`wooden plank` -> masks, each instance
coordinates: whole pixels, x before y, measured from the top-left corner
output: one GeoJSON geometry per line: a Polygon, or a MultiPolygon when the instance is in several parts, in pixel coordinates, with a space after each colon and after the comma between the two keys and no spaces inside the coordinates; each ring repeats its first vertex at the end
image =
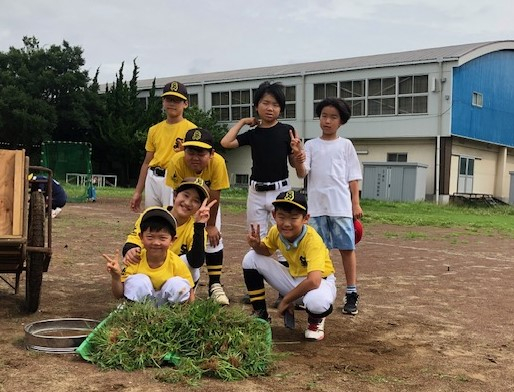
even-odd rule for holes
{"type": "Polygon", "coordinates": [[[13,213],[14,181],[14,174],[15,156],[16,152],[12,150],[0,150],[0,236],[7,235],[12,235],[13,213]]]}
{"type": "Polygon", "coordinates": [[[25,150],[16,150],[15,161],[14,184],[13,207],[13,217],[12,234],[16,236],[23,236],[23,226],[25,199],[26,201],[25,194],[26,191],[25,186],[27,182],[27,178],[26,165],[28,168],[28,158],[25,157],[25,150]]]}

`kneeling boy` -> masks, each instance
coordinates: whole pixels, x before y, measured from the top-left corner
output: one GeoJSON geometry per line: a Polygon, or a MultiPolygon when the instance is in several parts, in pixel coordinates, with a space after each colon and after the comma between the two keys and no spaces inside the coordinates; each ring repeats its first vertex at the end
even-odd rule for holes
{"type": "Polygon", "coordinates": [[[336,292],[334,269],[329,253],[321,238],[313,228],[308,226],[307,201],[303,194],[293,191],[281,192],[273,203],[274,208],[273,215],[276,223],[270,230],[265,238],[261,242],[260,235],[260,227],[251,225],[251,232],[248,236],[248,243],[253,249],[246,254],[242,263],[245,282],[255,315],[269,321],[266,305],[264,281],[277,290],[283,297],[277,309],[280,315],[285,316],[287,311],[291,316],[296,304],[303,304],[308,314],[308,324],[304,337],[309,340],[320,340],[324,338],[324,325],[326,316],[332,313],[336,292]],[[278,248],[290,266],[285,266],[270,257],[278,248]]]}
{"type": "Polygon", "coordinates": [[[107,269],[112,278],[111,283],[113,295],[117,298],[124,297],[129,300],[138,302],[147,299],[154,299],[157,306],[167,303],[174,304],[194,300],[193,281],[191,274],[183,261],[169,249],[176,235],[176,225],[174,219],[165,208],[155,207],[147,210],[141,219],[140,232],[140,238],[143,245],[141,252],[141,261],[137,264],[130,265],[121,270],[119,264],[119,250],[113,258],[104,254],[103,256],[107,261],[107,269]]]}

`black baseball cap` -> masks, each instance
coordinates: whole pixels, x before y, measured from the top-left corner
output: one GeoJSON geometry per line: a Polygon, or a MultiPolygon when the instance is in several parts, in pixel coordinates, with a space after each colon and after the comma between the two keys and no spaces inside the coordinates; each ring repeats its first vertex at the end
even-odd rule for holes
{"type": "Polygon", "coordinates": [[[142,217],[140,222],[140,226],[149,219],[154,218],[159,218],[165,220],[169,227],[171,235],[175,237],[176,231],[176,226],[177,226],[175,218],[173,217],[167,209],[160,207],[151,207],[146,209],[142,217]]]}
{"type": "Polygon", "coordinates": [[[288,190],[290,191],[283,192],[278,195],[275,201],[271,202],[275,206],[282,204],[288,204],[293,205],[298,208],[306,212],[307,212],[307,202],[306,198],[304,194],[298,191],[288,190]]]}
{"type": "Polygon", "coordinates": [[[208,187],[205,182],[202,178],[188,177],[183,180],[175,190],[177,194],[178,193],[186,189],[191,188],[195,188],[198,190],[202,202],[207,198],[209,198],[210,192],[208,187]]]}
{"type": "Polygon", "coordinates": [[[188,94],[187,89],[185,85],[177,81],[173,81],[166,84],[163,89],[163,93],[162,93],[161,97],[170,96],[176,96],[186,101],[189,99],[187,98],[188,94]]]}
{"type": "Polygon", "coordinates": [[[188,131],[185,136],[182,146],[185,147],[191,146],[192,147],[197,147],[207,149],[212,149],[214,144],[214,140],[212,134],[207,130],[200,128],[196,128],[188,131]]]}

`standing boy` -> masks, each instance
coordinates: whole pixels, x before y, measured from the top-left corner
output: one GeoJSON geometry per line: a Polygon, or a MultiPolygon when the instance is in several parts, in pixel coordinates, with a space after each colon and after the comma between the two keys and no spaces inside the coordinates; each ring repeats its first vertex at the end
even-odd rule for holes
{"type": "Polygon", "coordinates": [[[360,164],[354,147],[350,140],[337,136],[338,129],[348,121],[351,115],[351,109],[347,102],[339,98],[326,98],[317,105],[316,113],[320,120],[322,135],[305,143],[305,162],[296,166],[297,175],[301,178],[307,177],[307,192],[311,217],[311,224],[321,236],[329,249],[339,249],[342,258],[346,280],[346,297],[343,313],[353,315],[358,313],[357,305],[359,296],[357,292],[356,281],[355,227],[352,219],[360,219],[363,213],[359,200],[359,182],[362,178],[360,164]]]}
{"type": "Polygon", "coordinates": [[[187,89],[183,84],[173,81],[165,85],[161,96],[163,108],[166,114],[166,119],[153,126],[149,130],[145,146],[146,154],[140,170],[138,181],[130,205],[131,209],[136,212],[140,211],[143,189],[145,193],[145,207],[156,206],[167,206],[172,198],[172,189],[165,185],[166,167],[171,157],[181,149],[182,140],[189,129],[196,128],[194,124],[183,117],[184,110],[188,107],[187,89]]]}
{"type": "Polygon", "coordinates": [[[324,338],[324,330],[325,318],[332,312],[336,294],[334,268],[327,249],[321,238],[313,228],[307,225],[309,218],[305,196],[296,191],[288,191],[279,194],[273,203],[274,207],[273,216],[276,222],[265,238],[260,240],[260,227],[252,225],[251,232],[248,236],[248,243],[253,249],[246,254],[242,263],[245,282],[255,314],[259,318],[269,320],[266,306],[264,281],[277,290],[283,297],[277,307],[279,314],[291,318],[296,304],[303,304],[308,315],[308,324],[304,337],[309,340],[320,340],[324,338]],[[288,268],[270,257],[279,248],[288,263],[288,268]]]}
{"type": "MultiPolygon", "coordinates": [[[[176,237],[170,249],[182,259],[191,272],[195,286],[200,277],[200,269],[205,261],[205,226],[210,216],[210,209],[218,200],[214,200],[207,204],[209,197],[209,189],[201,178],[188,177],[184,179],[174,191],[173,205],[166,208],[176,222],[176,237]]],[[[141,260],[140,256],[143,245],[140,238],[140,222],[146,211],[137,220],[132,231],[128,236],[122,251],[125,265],[138,264],[141,260]]]]}
{"type": "Polygon", "coordinates": [[[153,207],[145,212],[141,220],[140,237],[143,246],[140,263],[128,266],[121,270],[118,262],[119,250],[114,257],[103,255],[107,262],[107,269],[111,276],[111,284],[113,295],[117,298],[125,298],[129,300],[138,302],[148,299],[154,299],[158,306],[167,303],[174,304],[194,300],[193,281],[190,273],[187,267],[181,259],[169,249],[176,234],[175,223],[173,218],[166,209],[159,207],[153,207]]]}
{"type": "MultiPolygon", "coordinates": [[[[239,120],[220,141],[222,146],[229,149],[247,145],[251,147],[252,165],[247,202],[247,225],[259,225],[261,238],[267,234],[269,224],[274,224],[272,214],[273,207],[272,203],[278,194],[291,188],[289,183],[288,160],[291,165],[295,167],[294,151],[298,148],[300,141],[295,134],[293,127],[278,121],[280,114],[285,108],[285,97],[282,84],[278,83],[263,82],[254,93],[254,103],[257,116],[239,120]],[[238,134],[245,125],[256,127],[244,133],[238,134]]],[[[278,258],[280,262],[286,262],[279,253],[278,258]]]]}
{"type": "Polygon", "coordinates": [[[166,184],[172,188],[176,188],[185,177],[198,177],[204,180],[210,190],[210,199],[219,201],[212,206],[210,217],[206,225],[206,229],[208,238],[206,250],[206,262],[209,278],[209,296],[223,305],[229,305],[229,300],[224,291],[220,281],[223,261],[223,243],[220,232],[221,224],[220,198],[221,190],[229,188],[230,184],[225,161],[222,156],[213,151],[214,140],[210,132],[199,128],[187,131],[182,145],[184,150],[174,155],[167,166],[166,184]]]}

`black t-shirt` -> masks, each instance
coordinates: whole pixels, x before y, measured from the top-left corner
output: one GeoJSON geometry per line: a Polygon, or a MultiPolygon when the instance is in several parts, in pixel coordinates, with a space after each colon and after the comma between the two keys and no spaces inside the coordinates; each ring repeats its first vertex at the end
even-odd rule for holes
{"type": "Polygon", "coordinates": [[[259,182],[274,182],[288,178],[288,157],[292,152],[290,144],[291,140],[289,130],[293,130],[293,126],[279,122],[271,128],[263,128],[257,127],[237,136],[237,140],[240,146],[248,145],[251,147],[252,165],[252,169],[251,180],[259,182]]]}

